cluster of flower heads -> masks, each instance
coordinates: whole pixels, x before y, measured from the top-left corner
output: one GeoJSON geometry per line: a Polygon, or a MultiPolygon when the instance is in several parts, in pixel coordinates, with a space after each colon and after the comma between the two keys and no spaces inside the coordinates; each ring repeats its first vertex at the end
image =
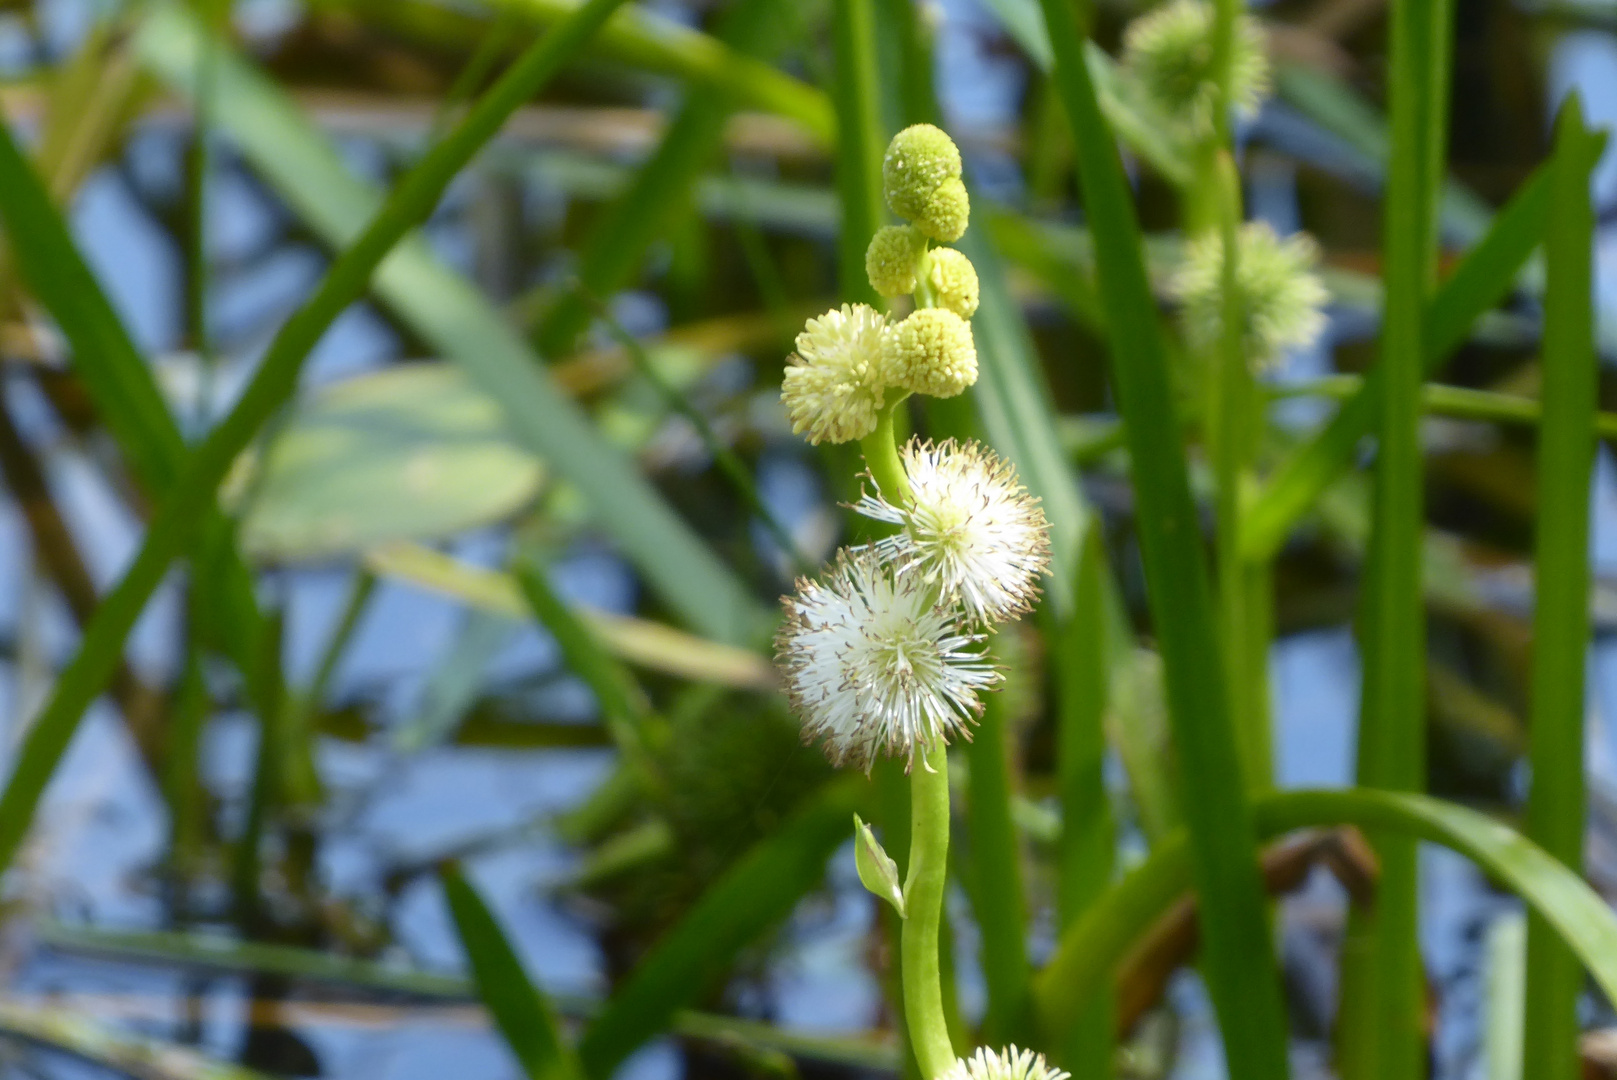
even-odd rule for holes
{"type": "Polygon", "coordinates": [[[943,1074],[942,1080],[1070,1080],[1070,1074],[1063,1070],[1049,1066],[1042,1054],[1020,1049],[1013,1045],[997,1053],[984,1048],[978,1048],[971,1057],[959,1059],[953,1067],[943,1074]]]}
{"type": "Polygon", "coordinates": [[[860,440],[875,429],[880,411],[895,396],[917,393],[940,397],[956,396],[977,381],[977,355],[969,321],[978,305],[978,276],[968,258],[956,249],[931,245],[960,239],[969,220],[969,199],[964,185],[959,152],[949,135],[925,123],[905,129],[890,142],[883,163],[884,190],[889,207],[910,223],[880,228],[867,249],[866,268],[872,287],[885,298],[914,294],[919,306],[899,322],[865,304],[845,304],[807,322],[785,374],[782,397],[794,430],[814,443],[860,440]]]}
{"type": "MultiPolygon", "coordinates": [[[[1134,20],[1124,31],[1122,71],[1179,127],[1194,138],[1213,134],[1216,91],[1214,82],[1212,35],[1215,8],[1205,0],[1174,0],[1134,20]]],[[[1242,13],[1237,19],[1231,57],[1230,106],[1243,115],[1253,115],[1270,92],[1271,80],[1264,33],[1254,18],[1242,13]]]]}
{"type": "MultiPolygon", "coordinates": [[[[978,444],[914,440],[898,453],[899,490],[884,490],[875,478],[852,509],[894,530],[874,544],[842,550],[822,579],[800,579],[776,642],[787,691],[808,741],[821,741],[833,762],[866,768],[881,754],[913,760],[916,752],[969,733],[981,706],[979,696],[1002,679],[982,645],[987,630],[1030,609],[1048,562],[1047,523],[1037,501],[1020,485],[1011,466],[978,444]]],[[[875,431],[881,411],[911,393],[951,397],[976,382],[977,357],[968,320],[977,308],[978,281],[970,261],[956,249],[931,247],[931,241],[959,239],[970,215],[958,151],[943,131],[920,124],[896,135],[883,162],[888,205],[911,224],[881,228],[868,247],[867,268],[873,287],[885,297],[913,294],[917,307],[896,323],[866,305],[845,305],[807,322],[785,376],[782,397],[796,430],[814,443],[859,440],[875,431]]]]}

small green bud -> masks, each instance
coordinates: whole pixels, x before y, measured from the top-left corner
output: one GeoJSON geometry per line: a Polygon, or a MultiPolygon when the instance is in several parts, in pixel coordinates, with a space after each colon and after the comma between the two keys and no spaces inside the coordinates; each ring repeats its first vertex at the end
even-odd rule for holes
{"type": "Polygon", "coordinates": [[[977,309],[979,301],[979,280],[973,264],[962,252],[952,248],[937,248],[930,253],[928,280],[938,304],[953,311],[963,319],[970,319],[977,309]]]}
{"type": "Polygon", "coordinates": [[[869,826],[855,813],[854,818],[856,835],[855,844],[856,869],[861,882],[868,891],[893,906],[901,918],[906,917],[906,901],[895,862],[885,851],[869,826]]]}
{"type": "Polygon", "coordinates": [[[867,247],[866,260],[867,275],[872,286],[880,296],[895,297],[912,293],[916,287],[916,264],[925,244],[925,238],[912,226],[896,226],[888,225],[878,230],[867,247]]]}
{"type": "Polygon", "coordinates": [[[961,179],[962,167],[959,151],[952,139],[940,129],[930,124],[917,124],[900,131],[889,143],[883,162],[884,191],[889,206],[901,217],[918,222],[927,215],[929,204],[938,188],[947,181],[961,179]]]}
{"type": "Polygon", "coordinates": [[[916,227],[932,239],[944,242],[953,242],[963,235],[968,225],[970,208],[968,193],[962,180],[956,178],[945,181],[937,187],[926,201],[923,212],[914,219],[916,227]]]}
{"type": "MultiPolygon", "coordinates": [[[[1125,30],[1122,67],[1170,116],[1201,134],[1211,131],[1215,92],[1212,38],[1214,8],[1203,0],[1175,0],[1134,20],[1125,30]]],[[[1230,106],[1243,115],[1253,115],[1270,91],[1270,73],[1263,30],[1252,17],[1242,14],[1236,22],[1231,63],[1230,106]]]]}
{"type": "MultiPolygon", "coordinates": [[[[1319,260],[1318,244],[1303,232],[1281,239],[1267,223],[1254,222],[1244,225],[1238,234],[1238,262],[1234,272],[1240,309],[1244,314],[1242,345],[1251,366],[1258,370],[1271,365],[1286,349],[1311,345],[1326,328],[1324,309],[1331,296],[1315,270],[1319,260]]],[[[1170,280],[1170,291],[1181,304],[1181,318],[1187,340],[1198,349],[1210,352],[1219,346],[1223,330],[1223,242],[1216,230],[1188,243],[1182,263],[1170,280]]]]}
{"type": "Polygon", "coordinates": [[[890,329],[883,341],[882,371],[889,383],[914,392],[944,398],[956,396],[976,381],[978,370],[977,356],[970,326],[955,312],[946,308],[921,308],[890,329]]]}

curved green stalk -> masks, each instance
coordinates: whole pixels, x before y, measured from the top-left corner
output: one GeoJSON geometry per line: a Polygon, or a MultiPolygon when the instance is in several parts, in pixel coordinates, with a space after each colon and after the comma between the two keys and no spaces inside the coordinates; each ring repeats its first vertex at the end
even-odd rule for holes
{"type": "Polygon", "coordinates": [[[872,478],[882,493],[898,505],[906,504],[910,498],[910,488],[903,465],[898,453],[894,417],[905,399],[901,398],[888,404],[880,413],[876,431],[860,440],[860,448],[872,478]]]}
{"type": "Polygon", "coordinates": [[[950,805],[948,779],[947,747],[940,741],[926,751],[911,771],[911,847],[905,890],[907,916],[903,924],[901,954],[905,1014],[913,1049],[923,1077],[932,1080],[947,1071],[956,1061],[944,1018],[938,950],[947,868],[950,805]]]}

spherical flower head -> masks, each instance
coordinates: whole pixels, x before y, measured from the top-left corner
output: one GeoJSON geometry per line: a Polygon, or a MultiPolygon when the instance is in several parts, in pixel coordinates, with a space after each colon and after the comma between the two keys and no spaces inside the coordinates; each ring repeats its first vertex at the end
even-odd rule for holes
{"type": "Polygon", "coordinates": [[[894,297],[913,293],[917,283],[917,262],[925,246],[925,237],[913,226],[889,226],[878,229],[867,248],[865,265],[870,283],[878,294],[885,297],[894,297]]]}
{"type": "Polygon", "coordinates": [[[907,501],[893,502],[890,493],[865,493],[853,509],[869,517],[900,526],[899,532],[878,542],[877,549],[896,566],[899,577],[916,577],[962,608],[973,622],[989,626],[1028,611],[1039,592],[1039,581],[1049,566],[1048,522],[1037,500],[1020,485],[1013,466],[979,444],[947,441],[936,445],[913,440],[900,453],[911,491],[907,501]]]}
{"type": "MultiPolygon", "coordinates": [[[[1255,222],[1244,225],[1238,234],[1238,262],[1235,274],[1240,307],[1244,315],[1242,346],[1252,366],[1259,371],[1272,365],[1287,349],[1312,345],[1324,330],[1329,292],[1315,270],[1319,260],[1319,247],[1309,235],[1300,233],[1281,239],[1267,223],[1255,222]]],[[[1223,298],[1221,288],[1223,268],[1223,242],[1218,232],[1209,232],[1188,244],[1183,262],[1170,282],[1170,292],[1181,302],[1181,318],[1188,341],[1199,350],[1216,350],[1223,331],[1223,298]]]]}
{"type": "Polygon", "coordinates": [[[803,723],[804,742],[821,742],[833,765],[850,764],[868,771],[879,753],[912,761],[916,754],[958,735],[967,736],[981,706],[978,696],[1001,678],[979,646],[982,638],[962,627],[954,610],[937,602],[937,593],[914,574],[901,575],[871,547],[843,550],[824,581],[799,579],[795,596],[784,599],[786,617],[775,643],[791,706],[803,723]]]}
{"type": "Polygon", "coordinates": [[[1070,1074],[1063,1070],[1049,1066],[1042,1054],[1020,1049],[1013,1045],[997,1052],[980,1047],[970,1058],[958,1059],[953,1067],[944,1073],[941,1080],[1070,1080],[1070,1074]]]}
{"type": "Polygon", "coordinates": [[[883,339],[882,369],[889,383],[915,392],[943,398],[956,396],[976,382],[978,371],[977,357],[970,325],[949,308],[923,308],[915,311],[890,329],[883,339]]]}
{"type": "MultiPolygon", "coordinates": [[[[1133,21],[1124,32],[1123,67],[1170,117],[1202,133],[1211,131],[1215,88],[1212,68],[1214,7],[1203,0],[1175,0],[1133,21]]],[[[1270,92],[1270,73],[1263,30],[1254,19],[1244,14],[1237,17],[1231,60],[1231,106],[1240,114],[1253,115],[1270,92]]]]}
{"type": "Polygon", "coordinates": [[[884,403],[883,342],[888,327],[883,315],[864,304],[843,305],[809,321],[796,340],[797,351],[785,372],[781,396],[795,433],[804,434],[811,443],[843,443],[861,438],[875,430],[878,413],[884,403]]]}
{"type": "Polygon", "coordinates": [[[973,264],[962,252],[952,248],[939,248],[931,251],[928,280],[937,303],[965,319],[970,319],[977,309],[979,301],[979,280],[973,264]]]}
{"type": "Polygon", "coordinates": [[[920,213],[913,218],[917,229],[932,239],[943,242],[957,241],[965,232],[969,222],[970,204],[966,187],[961,179],[955,177],[940,184],[925,201],[920,213]]]}
{"type": "Polygon", "coordinates": [[[925,217],[928,204],[939,187],[952,180],[958,182],[962,174],[962,162],[957,146],[945,132],[930,124],[917,124],[900,131],[889,143],[883,162],[884,192],[889,206],[899,216],[914,221],[925,217]]]}

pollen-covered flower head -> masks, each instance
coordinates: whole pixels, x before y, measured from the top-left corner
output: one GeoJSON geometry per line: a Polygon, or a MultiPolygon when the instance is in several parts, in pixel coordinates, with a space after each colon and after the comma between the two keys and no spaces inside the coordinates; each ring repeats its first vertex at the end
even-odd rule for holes
{"type": "MultiPolygon", "coordinates": [[[[1215,7],[1204,0],[1174,0],[1132,21],[1124,32],[1122,68],[1170,117],[1202,133],[1211,130],[1215,92],[1212,37],[1215,7]]],[[[1263,31],[1254,19],[1244,14],[1237,17],[1231,60],[1231,105],[1239,114],[1253,115],[1270,91],[1270,73],[1263,31]]]]}
{"type": "Polygon", "coordinates": [[[900,531],[877,542],[878,549],[896,565],[898,576],[917,578],[961,606],[972,620],[989,625],[1030,610],[1049,562],[1048,523],[1037,499],[1019,484],[1013,466],[979,444],[948,441],[936,444],[912,440],[900,453],[911,491],[908,500],[895,500],[892,493],[866,492],[853,509],[866,516],[900,526],[900,531]]]}
{"type": "Polygon", "coordinates": [[[914,392],[944,398],[956,396],[975,383],[978,375],[978,361],[970,324],[947,308],[921,308],[890,328],[883,340],[882,370],[889,383],[914,392]]]}
{"type": "Polygon", "coordinates": [[[967,256],[954,248],[937,248],[929,253],[928,282],[939,305],[953,311],[963,319],[971,318],[979,304],[979,279],[974,267],[967,256]]]}
{"type": "Polygon", "coordinates": [[[795,433],[804,434],[811,443],[843,443],[861,438],[875,430],[886,384],[882,371],[883,355],[882,341],[887,331],[886,317],[865,304],[845,304],[809,321],[796,340],[797,352],[791,358],[783,379],[782,396],[795,433]]]}
{"type": "Polygon", "coordinates": [[[958,1059],[953,1067],[944,1073],[941,1080],[1070,1080],[1070,1074],[1063,1070],[1049,1066],[1042,1054],[1020,1049],[1013,1045],[998,1052],[979,1047],[971,1057],[958,1059]]]}
{"type": "Polygon", "coordinates": [[[938,602],[937,591],[915,574],[900,574],[871,547],[842,551],[825,580],[799,579],[795,596],[784,599],[786,618],[775,641],[791,706],[803,723],[805,742],[820,741],[833,764],[851,764],[868,770],[879,753],[912,761],[915,754],[958,734],[970,738],[970,725],[982,709],[977,695],[1001,679],[979,644],[982,637],[961,627],[956,611],[938,602]]]}
{"type": "Polygon", "coordinates": [[[948,242],[958,239],[964,233],[969,217],[969,198],[962,179],[962,163],[958,148],[945,132],[931,124],[917,124],[900,131],[890,142],[883,160],[884,193],[889,206],[899,216],[909,220],[923,233],[933,239],[948,242]]]}
{"type": "MultiPolygon", "coordinates": [[[[1324,309],[1331,296],[1315,270],[1319,260],[1319,248],[1310,236],[1301,232],[1281,239],[1266,222],[1244,224],[1238,235],[1238,262],[1235,270],[1238,299],[1244,316],[1243,349],[1254,369],[1269,367],[1289,348],[1307,347],[1316,341],[1327,325],[1324,309]]],[[[1181,303],[1181,316],[1187,339],[1194,347],[1205,350],[1216,349],[1223,331],[1223,239],[1215,230],[1188,243],[1183,261],[1170,282],[1170,291],[1181,303]]]]}

